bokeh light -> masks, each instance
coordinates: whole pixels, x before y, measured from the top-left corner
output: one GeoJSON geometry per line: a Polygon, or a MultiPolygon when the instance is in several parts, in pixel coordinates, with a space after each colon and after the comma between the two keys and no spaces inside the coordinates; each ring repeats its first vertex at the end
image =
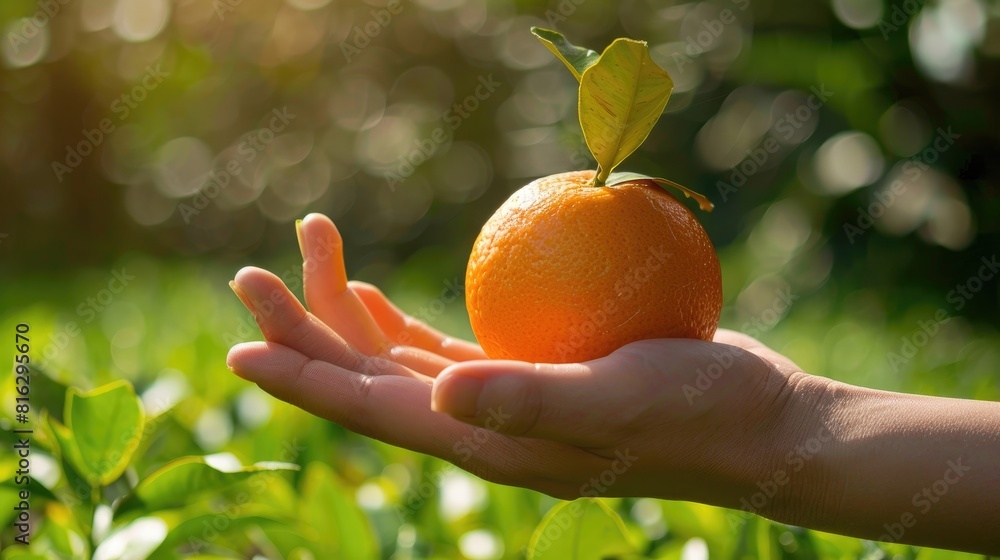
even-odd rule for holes
{"type": "Polygon", "coordinates": [[[910,31],[910,41],[918,67],[934,79],[947,82],[968,81],[972,78],[973,66],[973,48],[983,40],[985,28],[985,9],[980,0],[945,0],[938,5],[926,7],[916,15],[910,31]]]}
{"type": "Polygon", "coordinates": [[[856,29],[864,29],[873,27],[883,18],[884,8],[884,3],[880,1],[876,2],[865,0],[832,0],[831,5],[837,17],[844,25],[856,29]]]}
{"type": "Polygon", "coordinates": [[[819,149],[816,154],[816,170],[825,191],[830,193],[841,194],[872,183],[880,177],[884,167],[884,163],[879,146],[871,136],[861,132],[844,132],[829,138],[819,149]]]}
{"type": "Polygon", "coordinates": [[[112,26],[115,33],[125,41],[134,42],[143,42],[154,38],[165,28],[170,16],[171,4],[170,0],[118,0],[113,13],[112,26]]]}
{"type": "Polygon", "coordinates": [[[6,39],[3,43],[2,50],[5,64],[12,67],[26,67],[36,63],[43,59],[48,52],[50,41],[49,27],[44,19],[41,19],[41,25],[31,18],[24,18],[9,22],[5,25],[3,34],[6,39]]]}

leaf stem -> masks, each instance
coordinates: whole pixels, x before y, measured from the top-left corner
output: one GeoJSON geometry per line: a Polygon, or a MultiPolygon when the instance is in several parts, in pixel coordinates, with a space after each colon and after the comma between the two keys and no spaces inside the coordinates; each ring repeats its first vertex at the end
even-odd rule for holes
{"type": "Polygon", "coordinates": [[[603,170],[599,164],[595,173],[594,182],[592,186],[596,188],[599,187],[604,187],[608,178],[609,174],[603,170]]]}

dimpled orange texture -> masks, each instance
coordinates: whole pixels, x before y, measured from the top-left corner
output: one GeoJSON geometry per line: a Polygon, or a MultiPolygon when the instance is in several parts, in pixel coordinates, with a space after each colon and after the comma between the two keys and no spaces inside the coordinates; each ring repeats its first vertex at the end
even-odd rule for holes
{"type": "Polygon", "coordinates": [[[484,225],[471,253],[466,276],[466,302],[475,337],[490,358],[549,363],[578,362],[601,357],[632,341],[660,338],[712,339],[718,324],[722,300],[721,271],[715,250],[703,228],[688,208],[652,181],[634,181],[607,187],[592,187],[594,170],[556,174],[536,180],[514,193],[484,225]]]}

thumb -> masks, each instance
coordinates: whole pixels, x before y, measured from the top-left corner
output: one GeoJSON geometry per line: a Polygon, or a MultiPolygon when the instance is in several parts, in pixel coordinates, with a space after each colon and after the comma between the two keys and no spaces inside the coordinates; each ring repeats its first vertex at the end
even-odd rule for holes
{"type": "Polygon", "coordinates": [[[435,380],[432,396],[432,409],[450,415],[459,420],[505,434],[553,440],[579,446],[596,446],[608,443],[614,417],[622,418],[621,405],[630,398],[624,394],[627,384],[622,382],[622,372],[610,371],[605,359],[580,364],[540,364],[503,360],[482,360],[459,362],[444,369],[435,380]]]}

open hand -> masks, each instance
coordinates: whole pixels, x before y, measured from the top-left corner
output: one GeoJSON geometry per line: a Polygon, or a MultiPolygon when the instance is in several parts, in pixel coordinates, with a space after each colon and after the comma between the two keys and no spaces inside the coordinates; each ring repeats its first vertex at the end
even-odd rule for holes
{"type": "Polygon", "coordinates": [[[477,345],[448,336],[403,313],[372,285],[347,281],[340,234],[324,215],[310,214],[300,225],[299,236],[303,257],[306,310],[276,275],[249,266],[238,273],[232,287],[256,319],[267,342],[240,343],[230,351],[227,362],[234,372],[281,399],[363,435],[444,459],[487,480],[529,488],[567,499],[580,496],[651,496],[733,506],[746,481],[760,480],[771,467],[769,449],[786,439],[787,415],[801,412],[792,397],[807,376],[786,358],[742,334],[720,329],[713,342],[678,339],[648,340],[628,345],[603,358],[576,364],[542,364],[488,359],[477,345]]]}

